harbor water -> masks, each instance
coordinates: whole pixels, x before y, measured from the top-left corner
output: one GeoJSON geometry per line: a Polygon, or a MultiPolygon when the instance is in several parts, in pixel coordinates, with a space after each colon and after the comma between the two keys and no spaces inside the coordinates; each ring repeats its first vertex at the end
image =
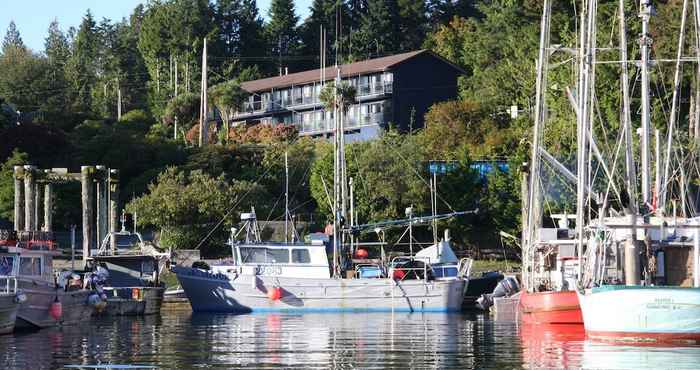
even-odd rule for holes
{"type": "Polygon", "coordinates": [[[147,365],[162,369],[295,368],[532,368],[640,369],[651,368],[697,369],[700,363],[700,346],[615,345],[587,340],[581,326],[521,326],[511,322],[494,322],[487,316],[474,314],[360,313],[336,314],[252,314],[248,315],[208,314],[164,310],[161,316],[98,318],[87,324],[0,336],[0,369],[47,369],[74,368],[78,365],[147,365]]]}

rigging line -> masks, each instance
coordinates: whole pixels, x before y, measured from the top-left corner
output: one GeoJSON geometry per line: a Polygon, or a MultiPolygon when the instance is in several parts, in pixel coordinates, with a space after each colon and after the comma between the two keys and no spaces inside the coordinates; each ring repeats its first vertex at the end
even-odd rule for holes
{"type": "MultiPolygon", "coordinates": [[[[431,186],[429,184],[421,174],[416,171],[416,169],[412,167],[410,162],[409,162],[401,155],[400,150],[396,150],[395,152],[407,165],[422,182],[429,187],[431,186]]],[[[451,205],[442,196],[436,192],[436,196],[444,203],[445,203],[450,210],[450,211],[455,212],[455,211],[451,205]]]]}

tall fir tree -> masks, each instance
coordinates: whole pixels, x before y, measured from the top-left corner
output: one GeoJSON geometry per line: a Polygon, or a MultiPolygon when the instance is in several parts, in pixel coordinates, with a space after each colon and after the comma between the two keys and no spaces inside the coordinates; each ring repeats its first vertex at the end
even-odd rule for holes
{"type": "Polygon", "coordinates": [[[397,3],[399,8],[400,24],[400,32],[401,38],[398,47],[398,52],[404,52],[414,50],[421,48],[423,42],[428,29],[426,0],[398,0],[397,3]]]}
{"type": "Polygon", "coordinates": [[[26,48],[20,34],[19,30],[18,30],[14,21],[11,21],[9,25],[2,43],[2,53],[4,54],[8,52],[12,48],[24,49],[26,48]]]}
{"type": "Polygon", "coordinates": [[[66,36],[61,30],[58,21],[54,19],[49,26],[48,31],[48,35],[45,40],[44,55],[45,53],[48,63],[48,69],[50,89],[54,92],[47,100],[44,106],[44,110],[54,117],[54,121],[63,121],[64,115],[67,111],[68,95],[68,85],[66,80],[65,71],[68,60],[70,56],[70,46],[66,36]]]}
{"type": "Polygon", "coordinates": [[[371,58],[380,56],[393,54],[400,50],[400,43],[402,39],[401,30],[400,26],[401,22],[397,0],[377,0],[368,2],[368,7],[366,12],[361,19],[359,32],[357,36],[361,39],[358,45],[359,53],[360,58],[371,58]]]}
{"type": "Polygon", "coordinates": [[[97,51],[99,39],[97,32],[96,23],[89,9],[84,17],[78,29],[73,42],[71,57],[69,58],[66,73],[68,80],[72,87],[72,108],[77,112],[90,115],[92,107],[92,91],[95,85],[97,70],[96,66],[97,58],[97,51]]]}
{"type": "Polygon", "coordinates": [[[264,56],[265,52],[265,44],[263,32],[263,21],[259,14],[255,0],[217,0],[215,4],[215,16],[219,29],[218,47],[220,55],[226,62],[221,64],[219,73],[228,79],[232,79],[244,68],[254,65],[254,61],[245,58],[264,56]]]}
{"type": "Polygon", "coordinates": [[[293,0],[272,0],[268,14],[270,19],[265,28],[265,32],[271,57],[277,61],[277,66],[281,71],[286,67],[290,67],[290,69],[295,69],[296,64],[291,62],[290,57],[298,56],[299,48],[299,38],[297,30],[297,25],[299,18],[296,14],[293,0]]]}
{"type": "Polygon", "coordinates": [[[346,3],[339,0],[314,0],[310,9],[310,15],[302,24],[300,32],[303,46],[302,53],[306,62],[306,69],[314,68],[318,67],[318,60],[320,53],[321,32],[319,27],[323,26],[326,31],[326,52],[327,64],[333,64],[337,52],[341,61],[343,52],[347,52],[348,47],[344,41],[350,33],[350,13],[346,3]]]}

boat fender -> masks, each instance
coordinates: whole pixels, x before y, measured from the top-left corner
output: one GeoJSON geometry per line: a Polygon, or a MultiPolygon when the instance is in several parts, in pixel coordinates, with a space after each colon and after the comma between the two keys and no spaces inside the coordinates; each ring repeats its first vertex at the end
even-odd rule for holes
{"type": "Polygon", "coordinates": [[[359,259],[364,259],[368,258],[369,255],[367,250],[362,248],[358,248],[355,253],[355,257],[359,259]]]}
{"type": "Polygon", "coordinates": [[[273,301],[276,301],[281,299],[282,295],[282,288],[278,287],[274,287],[274,288],[269,289],[267,294],[269,299],[273,301]]]}
{"type": "Polygon", "coordinates": [[[60,301],[59,301],[57,297],[56,296],[54,302],[50,305],[49,310],[49,315],[55,320],[59,320],[62,316],[62,305],[60,301]]]}
{"type": "Polygon", "coordinates": [[[403,280],[406,275],[406,273],[404,270],[400,269],[395,269],[392,274],[393,279],[398,280],[403,280]]]}
{"type": "Polygon", "coordinates": [[[20,304],[21,304],[27,301],[27,295],[22,292],[18,292],[15,296],[14,298],[14,302],[20,304]]]}

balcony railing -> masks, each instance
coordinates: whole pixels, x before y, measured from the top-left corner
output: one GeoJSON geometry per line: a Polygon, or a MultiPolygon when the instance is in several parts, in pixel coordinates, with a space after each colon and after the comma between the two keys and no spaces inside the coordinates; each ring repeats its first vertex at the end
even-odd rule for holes
{"type": "MultiPolygon", "coordinates": [[[[238,115],[242,115],[256,113],[263,113],[279,111],[283,110],[287,108],[291,108],[308,105],[316,105],[321,104],[317,94],[309,96],[289,96],[281,99],[265,101],[258,100],[251,102],[244,102],[238,115]]],[[[371,83],[357,86],[357,90],[356,97],[360,98],[375,95],[391,94],[393,90],[392,83],[371,83]]]]}
{"type": "MultiPolygon", "coordinates": [[[[315,120],[304,122],[295,122],[301,134],[314,134],[330,132],[334,130],[334,119],[325,119],[323,120],[315,120]]],[[[346,117],[344,124],[346,129],[352,129],[364,126],[379,124],[383,123],[384,119],[384,113],[375,113],[373,114],[368,114],[357,117],[346,117]]]]}

